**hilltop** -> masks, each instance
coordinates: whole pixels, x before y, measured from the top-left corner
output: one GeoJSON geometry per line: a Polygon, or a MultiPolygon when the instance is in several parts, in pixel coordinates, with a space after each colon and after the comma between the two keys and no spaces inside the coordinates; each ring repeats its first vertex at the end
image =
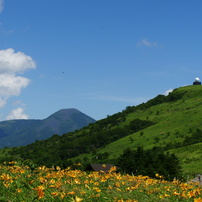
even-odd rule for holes
{"type": "Polygon", "coordinates": [[[78,161],[85,164],[90,163],[112,163],[116,159],[127,149],[135,149],[142,147],[145,149],[151,149],[155,147],[161,148],[165,153],[169,152],[174,154],[179,157],[184,172],[189,173],[193,172],[202,173],[202,165],[201,161],[202,153],[202,127],[201,123],[202,105],[202,85],[196,86],[189,86],[177,88],[167,96],[163,95],[159,95],[145,103],[135,106],[126,107],[123,111],[91,124],[75,132],[66,133],[61,136],[55,135],[46,140],[38,141],[27,146],[17,148],[13,148],[6,152],[2,156],[1,160],[22,158],[20,159],[28,160],[36,164],[41,164],[45,163],[47,166],[58,165],[65,167],[69,165],[72,161],[78,161]]]}
{"type": "Polygon", "coordinates": [[[86,126],[90,123],[94,123],[96,121],[90,117],[76,109],[72,108],[68,109],[62,109],[58,111],[46,118],[42,120],[34,120],[30,119],[26,120],[14,120],[4,121],[0,122],[0,147],[5,147],[5,146],[9,147],[20,146],[26,145],[34,142],[37,140],[43,140],[49,138],[55,134],[61,135],[68,132],[72,132],[86,126]]]}

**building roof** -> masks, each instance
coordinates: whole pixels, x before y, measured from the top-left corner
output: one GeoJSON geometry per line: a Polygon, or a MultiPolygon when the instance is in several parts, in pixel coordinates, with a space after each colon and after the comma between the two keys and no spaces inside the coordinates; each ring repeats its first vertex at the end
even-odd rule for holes
{"type": "Polygon", "coordinates": [[[89,165],[93,168],[92,169],[98,172],[103,172],[101,171],[105,172],[109,172],[111,168],[115,166],[114,164],[91,164],[89,165]]]}

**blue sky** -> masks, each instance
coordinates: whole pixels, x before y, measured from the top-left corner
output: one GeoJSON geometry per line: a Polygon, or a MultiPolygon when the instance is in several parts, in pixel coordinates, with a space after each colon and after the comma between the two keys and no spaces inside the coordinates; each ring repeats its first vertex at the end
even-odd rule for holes
{"type": "Polygon", "coordinates": [[[97,120],[121,111],[128,106],[137,105],[169,90],[186,85],[191,85],[196,77],[202,78],[202,52],[201,48],[202,42],[202,0],[196,0],[84,0],[20,0],[16,1],[0,0],[0,121],[19,118],[42,119],[63,108],[75,108],[97,120]]]}

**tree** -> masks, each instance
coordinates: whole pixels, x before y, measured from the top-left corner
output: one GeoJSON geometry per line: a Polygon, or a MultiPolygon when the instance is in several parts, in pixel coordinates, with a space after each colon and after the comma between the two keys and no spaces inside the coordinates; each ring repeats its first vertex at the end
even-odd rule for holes
{"type": "Polygon", "coordinates": [[[120,167],[121,171],[129,174],[142,175],[147,175],[151,177],[155,177],[156,173],[157,174],[163,175],[167,180],[172,180],[176,177],[180,178],[182,173],[181,171],[181,167],[178,159],[174,154],[164,153],[162,148],[155,147],[155,148],[149,150],[145,150],[141,147],[139,147],[135,150],[127,149],[120,155],[116,161],[116,166],[120,167]]]}

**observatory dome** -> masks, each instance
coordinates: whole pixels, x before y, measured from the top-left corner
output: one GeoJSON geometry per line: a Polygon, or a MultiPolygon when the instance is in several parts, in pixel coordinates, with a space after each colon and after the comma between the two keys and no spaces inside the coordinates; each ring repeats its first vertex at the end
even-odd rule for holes
{"type": "Polygon", "coordinates": [[[196,76],[194,83],[193,81],[193,85],[201,85],[200,79],[197,77],[196,76]]]}
{"type": "Polygon", "coordinates": [[[199,82],[200,80],[197,76],[195,79],[196,82],[199,82]]]}

